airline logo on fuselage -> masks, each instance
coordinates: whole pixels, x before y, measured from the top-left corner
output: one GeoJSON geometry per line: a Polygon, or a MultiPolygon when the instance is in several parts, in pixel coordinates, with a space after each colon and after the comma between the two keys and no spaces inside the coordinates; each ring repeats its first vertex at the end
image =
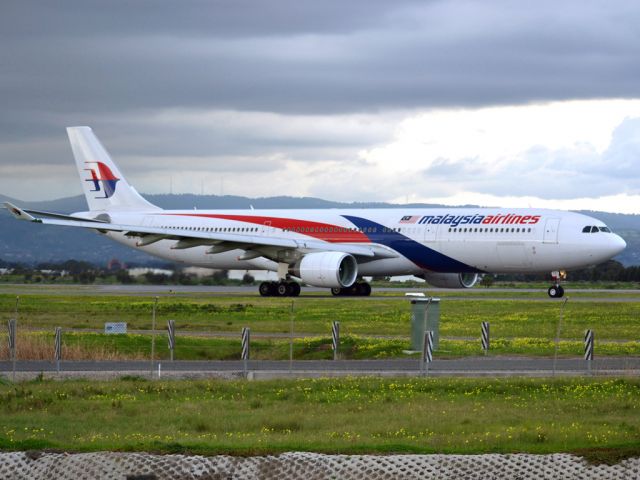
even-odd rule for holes
{"type": "Polygon", "coordinates": [[[444,224],[453,226],[479,224],[488,225],[531,225],[536,224],[541,220],[541,215],[519,215],[511,213],[507,214],[485,215],[478,214],[470,215],[452,215],[448,214],[442,215],[432,215],[422,216],[417,224],[444,224]]]}

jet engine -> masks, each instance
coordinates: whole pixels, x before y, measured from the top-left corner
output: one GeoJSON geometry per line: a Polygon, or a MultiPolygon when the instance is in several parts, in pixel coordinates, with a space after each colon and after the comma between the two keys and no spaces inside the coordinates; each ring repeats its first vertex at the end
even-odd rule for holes
{"type": "Polygon", "coordinates": [[[479,275],[475,273],[447,273],[425,272],[421,277],[434,287],[443,288],[471,288],[476,284],[479,278],[479,275]]]}
{"type": "Polygon", "coordinates": [[[340,252],[319,252],[305,255],[294,267],[290,272],[295,276],[299,277],[303,282],[316,287],[343,288],[352,286],[356,279],[358,270],[355,258],[351,254],[340,252]]]}

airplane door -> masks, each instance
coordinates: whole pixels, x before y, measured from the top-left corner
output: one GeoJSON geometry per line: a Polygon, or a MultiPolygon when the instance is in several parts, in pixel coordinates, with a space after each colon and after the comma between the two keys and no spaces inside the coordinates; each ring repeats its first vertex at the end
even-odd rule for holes
{"type": "Polygon", "coordinates": [[[423,226],[424,230],[424,235],[423,239],[424,243],[429,243],[434,242],[436,241],[436,237],[438,226],[438,224],[426,224],[423,226]]]}
{"type": "Polygon", "coordinates": [[[150,215],[144,215],[142,219],[142,226],[147,227],[151,227],[155,226],[155,220],[154,216],[150,215]]]}
{"type": "Polygon", "coordinates": [[[269,220],[265,221],[262,227],[262,233],[265,235],[271,235],[275,229],[272,226],[272,222],[269,220]]]}
{"type": "Polygon", "coordinates": [[[558,243],[558,235],[559,225],[560,219],[556,218],[550,218],[546,220],[544,232],[543,243],[558,243]]]}
{"type": "Polygon", "coordinates": [[[517,270],[523,267],[529,267],[532,265],[532,261],[525,246],[524,242],[514,241],[507,241],[503,242],[497,242],[496,249],[497,253],[503,268],[511,270],[517,270]]]}

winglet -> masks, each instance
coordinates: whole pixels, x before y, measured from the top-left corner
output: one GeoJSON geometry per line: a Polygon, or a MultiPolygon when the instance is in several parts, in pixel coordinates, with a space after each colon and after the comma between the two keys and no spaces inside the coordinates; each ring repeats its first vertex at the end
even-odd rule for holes
{"type": "Polygon", "coordinates": [[[9,211],[16,219],[34,222],[40,222],[40,220],[34,217],[18,207],[14,205],[9,202],[4,202],[5,206],[9,211]]]}

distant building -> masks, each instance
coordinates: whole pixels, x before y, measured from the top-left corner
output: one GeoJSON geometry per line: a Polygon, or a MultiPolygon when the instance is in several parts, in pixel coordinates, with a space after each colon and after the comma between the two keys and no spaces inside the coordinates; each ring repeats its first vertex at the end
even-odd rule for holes
{"type": "Polygon", "coordinates": [[[126,264],[115,258],[112,258],[107,264],[107,270],[110,271],[115,271],[122,270],[126,269],[126,264]]]}
{"type": "Polygon", "coordinates": [[[148,273],[159,275],[165,275],[170,276],[174,274],[173,270],[154,268],[141,267],[135,268],[128,269],[128,272],[131,277],[139,277],[143,276],[148,273]]]}
{"type": "Polygon", "coordinates": [[[69,273],[68,271],[64,270],[41,269],[37,271],[44,275],[55,276],[63,277],[68,275],[69,273]]]}
{"type": "MultiPolygon", "coordinates": [[[[245,274],[250,274],[256,281],[278,281],[277,272],[264,271],[262,270],[228,270],[228,278],[234,280],[242,280],[245,274]]],[[[186,267],[181,270],[184,274],[200,278],[206,278],[211,276],[216,272],[221,270],[198,267],[186,267]]]]}
{"type": "Polygon", "coordinates": [[[229,279],[238,280],[242,280],[245,274],[249,274],[251,276],[257,281],[277,281],[278,277],[276,272],[261,270],[230,270],[228,277],[229,279]]]}
{"type": "Polygon", "coordinates": [[[208,268],[196,267],[186,267],[181,269],[181,272],[186,275],[192,276],[198,278],[204,278],[212,276],[217,270],[208,268]]]}

